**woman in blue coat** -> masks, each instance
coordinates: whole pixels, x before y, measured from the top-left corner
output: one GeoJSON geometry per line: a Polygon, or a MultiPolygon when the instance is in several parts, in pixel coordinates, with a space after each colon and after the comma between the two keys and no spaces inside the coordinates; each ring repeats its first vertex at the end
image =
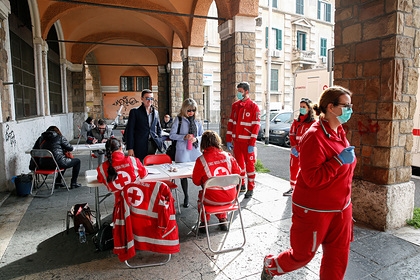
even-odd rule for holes
{"type": "MultiPolygon", "coordinates": [[[[203,127],[201,121],[197,117],[196,113],[197,109],[197,104],[192,98],[187,98],[183,103],[182,107],[178,116],[174,121],[170,133],[170,140],[177,140],[176,147],[175,162],[195,162],[197,158],[201,155],[200,146],[200,142],[203,131],[203,127]],[[178,125],[181,118],[181,125],[178,134],[178,125]]],[[[189,206],[188,183],[187,178],[181,179],[181,184],[184,194],[184,200],[183,207],[187,208],[189,206]]]]}

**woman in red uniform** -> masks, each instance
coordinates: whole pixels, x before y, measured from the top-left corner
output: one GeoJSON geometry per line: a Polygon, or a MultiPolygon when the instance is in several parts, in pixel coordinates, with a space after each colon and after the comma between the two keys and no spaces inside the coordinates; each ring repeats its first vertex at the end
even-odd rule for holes
{"type": "Polygon", "coordinates": [[[352,179],[356,161],[354,146],[350,146],[342,125],[350,119],[352,113],[351,92],[343,87],[333,86],[323,92],[318,103],[313,106],[316,114],[321,116],[319,121],[315,122],[303,136],[300,143],[300,169],[292,199],[292,225],[290,231],[290,240],[291,248],[281,253],[277,256],[269,255],[265,257],[261,280],[272,279],[274,275],[281,275],[302,267],[311,261],[320,245],[322,245],[323,253],[320,270],[320,280],[344,279],[353,233],[351,194],[352,179]]]}
{"type": "Polygon", "coordinates": [[[313,110],[311,106],[312,104],[311,100],[307,98],[302,98],[300,102],[300,113],[297,119],[294,120],[291,126],[289,134],[291,147],[290,162],[290,184],[291,188],[287,191],[283,193],[284,196],[288,196],[292,195],[296,182],[298,172],[300,168],[299,165],[299,150],[300,152],[299,143],[302,136],[310,127],[315,121],[314,116],[313,110]]]}
{"type": "Polygon", "coordinates": [[[122,150],[122,145],[119,139],[113,138],[109,138],[105,144],[107,161],[103,162],[97,169],[98,173],[97,178],[99,182],[105,184],[109,190],[113,192],[118,190],[122,190],[125,186],[136,181],[137,178],[144,178],[147,174],[147,169],[143,166],[138,158],[131,156],[125,156],[122,150]]]}
{"type": "MultiPolygon", "coordinates": [[[[222,142],[220,137],[216,132],[208,130],[203,133],[200,147],[203,154],[197,158],[193,171],[192,180],[195,185],[199,186],[203,186],[206,181],[211,177],[216,176],[234,174],[240,174],[241,170],[235,158],[228,153],[222,150],[222,142]]],[[[234,199],[237,192],[236,187],[232,186],[230,189],[218,190],[206,190],[206,204],[213,205],[221,205],[222,202],[231,203],[234,199]]],[[[227,222],[227,213],[220,214],[215,214],[221,223],[227,222]]],[[[205,234],[204,221],[200,225],[199,231],[205,234]]],[[[226,224],[219,224],[220,230],[227,231],[227,227],[226,224]]],[[[200,190],[198,196],[198,201],[200,201],[202,196],[202,190],[200,190]]],[[[206,217],[201,217],[202,222],[206,218],[207,222],[210,218],[209,215],[206,217]]],[[[200,210],[200,204],[198,208],[200,210]]]]}

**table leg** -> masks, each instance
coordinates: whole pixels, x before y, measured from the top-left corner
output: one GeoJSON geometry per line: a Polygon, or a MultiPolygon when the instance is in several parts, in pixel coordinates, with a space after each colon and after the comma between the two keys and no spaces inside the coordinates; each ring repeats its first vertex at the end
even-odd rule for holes
{"type": "Polygon", "coordinates": [[[95,190],[95,202],[96,220],[96,226],[98,229],[98,231],[101,227],[101,219],[100,210],[99,193],[99,187],[96,187],[95,190]]]}

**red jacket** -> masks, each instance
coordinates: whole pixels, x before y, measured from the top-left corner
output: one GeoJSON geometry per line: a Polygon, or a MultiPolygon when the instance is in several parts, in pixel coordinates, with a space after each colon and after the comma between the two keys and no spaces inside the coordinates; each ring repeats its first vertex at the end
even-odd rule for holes
{"type": "Polygon", "coordinates": [[[149,251],[166,254],[176,253],[180,251],[178,228],[175,215],[174,201],[170,189],[166,184],[159,182],[144,182],[146,183],[133,184],[127,185],[122,191],[118,190],[114,193],[116,202],[114,206],[113,219],[114,226],[113,228],[114,248],[113,252],[117,255],[120,261],[125,261],[135,256],[136,250],[149,251]]]}
{"type": "MultiPolygon", "coordinates": [[[[195,185],[199,186],[203,186],[206,181],[211,177],[216,176],[234,174],[240,174],[241,170],[236,160],[232,155],[214,147],[209,147],[203,151],[203,154],[196,160],[195,165],[193,171],[192,180],[195,185]]],[[[221,201],[225,202],[230,201],[235,198],[236,192],[235,187],[230,189],[224,189],[223,194],[218,191],[209,189],[206,193],[206,200],[208,199],[207,203],[213,204],[217,204],[217,202],[221,201]]]]}
{"type": "Polygon", "coordinates": [[[314,120],[310,122],[305,122],[306,118],[310,115],[308,114],[304,116],[300,115],[299,118],[294,120],[291,126],[289,133],[290,143],[291,147],[295,147],[299,152],[299,142],[304,133],[306,132],[315,121],[316,120],[314,120]]]}
{"type": "Polygon", "coordinates": [[[115,181],[107,182],[108,169],[109,165],[109,161],[106,161],[99,166],[98,165],[97,172],[98,170],[97,180],[105,185],[110,191],[121,190],[127,185],[135,182],[137,178],[144,178],[147,174],[147,170],[141,163],[138,158],[129,156],[125,156],[122,152],[116,152],[112,153],[112,164],[117,172],[118,176],[115,181]]]}
{"type": "Polygon", "coordinates": [[[226,136],[226,142],[238,141],[241,142],[248,143],[249,146],[255,146],[260,125],[260,111],[258,105],[249,98],[245,101],[239,100],[233,103],[232,108],[231,114],[229,119],[228,124],[226,136]]]}
{"type": "Polygon", "coordinates": [[[356,165],[356,160],[351,164],[341,164],[333,157],[338,155],[343,149],[349,146],[344,129],[340,125],[336,133],[331,129],[327,121],[322,120],[315,122],[303,136],[300,143],[300,171],[298,175],[296,186],[292,198],[294,203],[306,207],[319,210],[342,210],[347,206],[351,198],[351,188],[354,169],[356,165]],[[325,133],[320,123],[321,121],[325,129],[325,133]]]}

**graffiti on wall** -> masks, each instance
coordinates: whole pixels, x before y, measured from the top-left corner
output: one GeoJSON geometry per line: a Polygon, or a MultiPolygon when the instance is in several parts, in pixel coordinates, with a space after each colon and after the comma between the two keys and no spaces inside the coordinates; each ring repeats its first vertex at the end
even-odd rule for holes
{"type": "Polygon", "coordinates": [[[12,147],[16,146],[17,142],[15,136],[14,131],[10,129],[10,128],[8,124],[6,124],[5,137],[6,142],[10,142],[10,144],[12,147]]]}
{"type": "Polygon", "coordinates": [[[377,121],[375,122],[374,122],[369,118],[367,121],[367,123],[363,123],[362,121],[358,121],[358,133],[362,135],[372,133],[377,133],[379,130],[379,125],[377,121]]]}
{"type": "Polygon", "coordinates": [[[121,98],[116,100],[112,105],[117,106],[121,106],[121,104],[125,108],[130,105],[134,105],[140,102],[134,97],[132,97],[128,98],[128,96],[124,96],[121,98]]]}

